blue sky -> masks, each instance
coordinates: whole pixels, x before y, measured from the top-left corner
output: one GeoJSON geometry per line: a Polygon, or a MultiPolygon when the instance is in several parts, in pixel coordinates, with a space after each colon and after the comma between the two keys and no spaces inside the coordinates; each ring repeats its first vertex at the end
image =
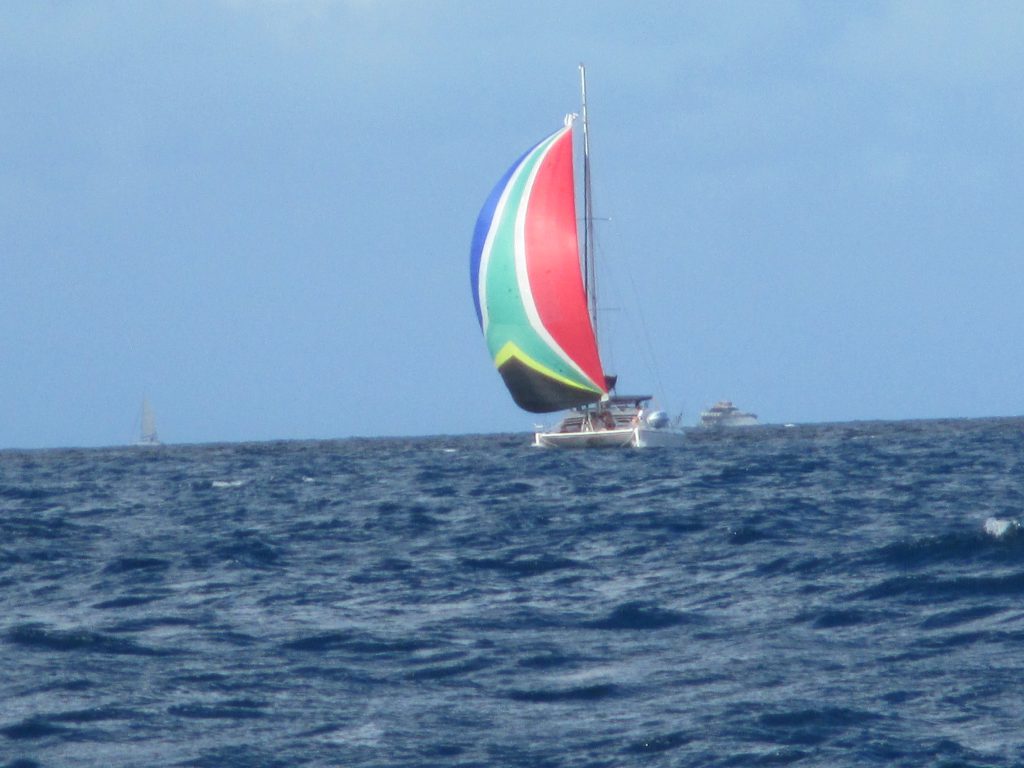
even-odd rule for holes
{"type": "Polygon", "coordinates": [[[621,2],[211,1],[203,2],[57,2],[4,4],[0,25],[0,447],[96,446],[132,441],[143,393],[151,400],[165,441],[196,442],[530,430],[537,418],[515,408],[487,357],[468,290],[468,246],[478,209],[497,178],[520,153],[578,108],[577,62],[588,64],[596,215],[611,219],[598,225],[606,354],[623,390],[650,392],[692,424],[701,408],[726,397],[776,423],[1024,414],[1024,259],[1024,3],[621,2]]]}

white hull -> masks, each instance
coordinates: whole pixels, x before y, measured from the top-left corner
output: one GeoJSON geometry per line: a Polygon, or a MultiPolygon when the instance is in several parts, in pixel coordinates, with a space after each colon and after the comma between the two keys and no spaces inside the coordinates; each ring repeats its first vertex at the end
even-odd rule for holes
{"type": "Polygon", "coordinates": [[[684,445],[684,437],[682,431],[665,428],[659,429],[642,427],[595,430],[589,430],[574,432],[536,432],[534,445],[538,447],[579,448],[671,447],[684,445]]]}
{"type": "Polygon", "coordinates": [[[705,427],[716,428],[723,428],[742,427],[757,426],[759,423],[757,417],[749,414],[730,416],[707,419],[702,419],[701,425],[705,427]]]}

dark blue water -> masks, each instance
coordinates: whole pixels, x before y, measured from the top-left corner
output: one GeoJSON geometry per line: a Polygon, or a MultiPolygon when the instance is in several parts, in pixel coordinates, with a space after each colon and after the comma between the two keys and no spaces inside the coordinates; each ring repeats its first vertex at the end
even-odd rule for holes
{"type": "Polygon", "coordinates": [[[0,766],[747,766],[751,765],[1024,766],[1024,503],[1024,420],[986,420],[753,429],[720,434],[695,433],[682,450],[566,453],[531,449],[528,435],[0,453],[0,766]]]}

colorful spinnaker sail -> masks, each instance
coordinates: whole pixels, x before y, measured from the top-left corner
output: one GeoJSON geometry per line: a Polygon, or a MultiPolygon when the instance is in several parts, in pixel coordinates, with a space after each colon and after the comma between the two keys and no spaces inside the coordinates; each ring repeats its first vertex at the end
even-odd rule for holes
{"type": "Polygon", "coordinates": [[[557,411],[599,401],[608,390],[599,354],[580,267],[575,197],[572,126],[568,124],[540,142],[519,159],[498,182],[480,211],[473,237],[470,262],[471,284],[478,317],[491,356],[515,402],[523,409],[536,413],[557,411]]]}

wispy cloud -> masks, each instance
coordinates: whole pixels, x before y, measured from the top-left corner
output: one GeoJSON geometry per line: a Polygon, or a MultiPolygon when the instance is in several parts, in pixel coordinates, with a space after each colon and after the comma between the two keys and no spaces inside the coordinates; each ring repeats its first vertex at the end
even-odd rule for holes
{"type": "Polygon", "coordinates": [[[950,0],[908,0],[904,2],[880,4],[874,12],[853,14],[837,53],[847,66],[876,75],[909,76],[955,84],[976,80],[999,81],[1009,76],[1015,77],[1024,64],[1024,48],[1019,44],[1024,30],[1024,4],[1016,2],[981,2],[963,3],[950,0]]]}

